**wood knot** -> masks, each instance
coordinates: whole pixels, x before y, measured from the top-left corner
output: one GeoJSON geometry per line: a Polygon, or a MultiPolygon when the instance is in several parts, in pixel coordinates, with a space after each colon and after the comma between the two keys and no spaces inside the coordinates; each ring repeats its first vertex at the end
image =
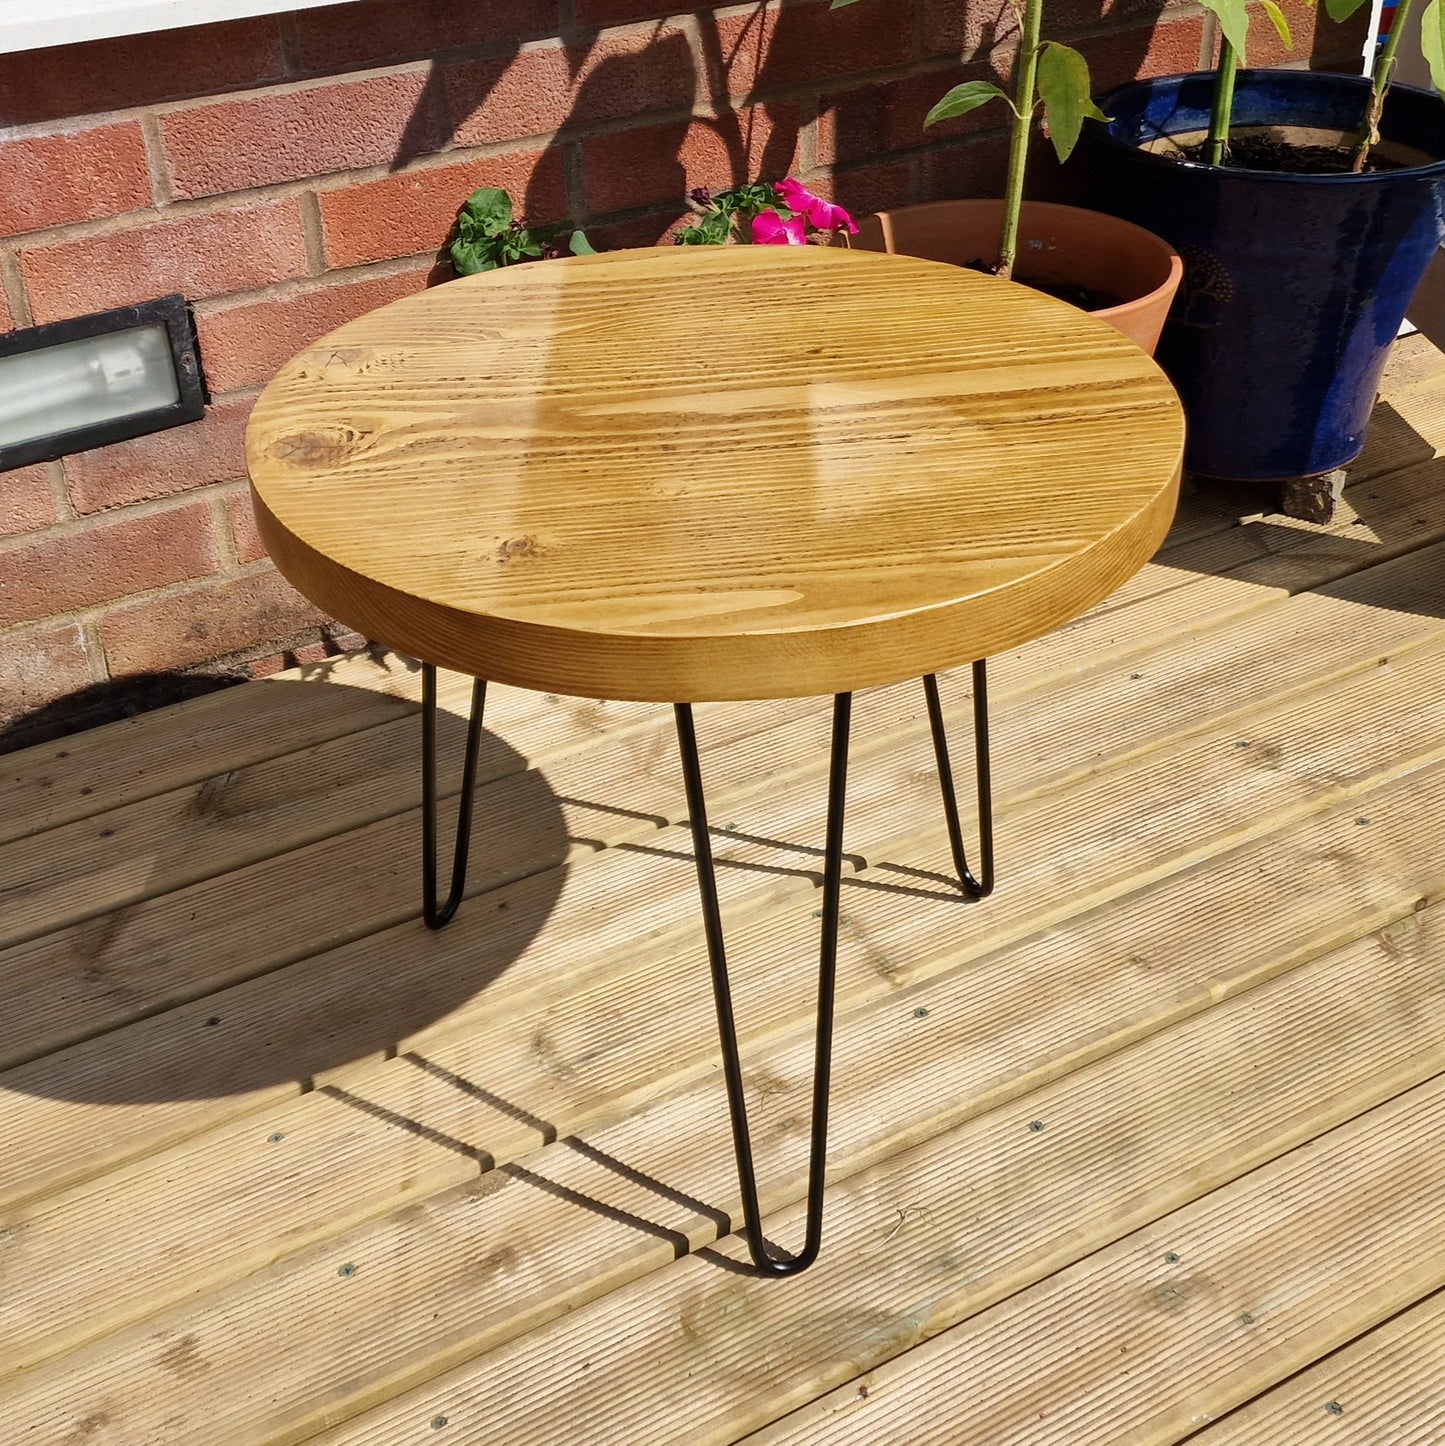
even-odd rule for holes
{"type": "Polygon", "coordinates": [[[519,538],[505,540],[498,546],[495,556],[498,563],[503,565],[517,558],[539,555],[541,550],[535,537],[527,536],[519,538]]]}
{"type": "Polygon", "coordinates": [[[367,441],[367,434],[355,428],[341,426],[313,428],[278,438],[269,449],[269,455],[276,460],[299,466],[312,467],[337,465],[353,455],[367,441]]]}

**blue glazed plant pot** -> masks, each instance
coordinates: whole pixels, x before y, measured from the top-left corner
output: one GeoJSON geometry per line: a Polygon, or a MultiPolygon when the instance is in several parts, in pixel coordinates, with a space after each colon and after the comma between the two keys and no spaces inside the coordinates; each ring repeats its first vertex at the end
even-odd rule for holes
{"type": "MultiPolygon", "coordinates": [[[[1185,276],[1157,350],[1158,359],[1181,394],[1190,426],[1185,466],[1205,476],[1262,482],[1318,476],[1345,466],[1360,454],[1381,371],[1411,298],[1445,231],[1445,103],[1427,91],[1396,85],[1389,93],[1381,125],[1381,154],[1404,167],[1365,174],[1280,174],[1181,162],[1167,154],[1207,133],[1214,74],[1206,72],[1128,84],[1098,101],[1109,122],[1089,122],[1069,167],[1079,202],[1141,225],[1171,243],[1184,259],[1185,276]]],[[[1232,135],[1264,130],[1299,143],[1347,144],[1359,131],[1370,88],[1365,78],[1298,71],[1241,71],[1236,86],[1232,135]]]]}

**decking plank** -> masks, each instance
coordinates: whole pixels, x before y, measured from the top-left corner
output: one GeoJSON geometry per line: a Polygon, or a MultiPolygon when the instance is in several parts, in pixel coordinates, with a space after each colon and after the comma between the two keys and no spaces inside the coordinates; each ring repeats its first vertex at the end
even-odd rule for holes
{"type": "MultiPolygon", "coordinates": [[[[1437,1076],[1059,1273],[867,1374],[753,1439],[757,1446],[896,1440],[929,1443],[1129,1443],[1180,1442],[1214,1419],[1445,1284],[1445,1258],[1438,1249],[1445,1199],[1445,1079],[1437,1076]]],[[[1439,978],[1439,955],[1432,955],[1432,980],[1408,977],[1396,1009],[1408,1013],[1439,978]]],[[[1343,1038],[1323,1062],[1342,1070],[1361,1044],[1381,1050],[1383,1041],[1369,1033],[1364,1040],[1343,1038]]],[[[1289,1048],[1296,1058],[1324,1039],[1318,1028],[1301,1019],[1289,1048]]],[[[1322,1410],[1314,1430],[1322,1436],[1335,1423],[1322,1410]]],[[[1375,982],[1362,975],[1354,998],[1372,992],[1375,982]]],[[[1386,1067],[1398,1057],[1385,1046],[1379,1063],[1386,1067]]],[[[1348,995],[1330,992],[1337,1010],[1348,995]]]]}
{"type": "MultiPolygon", "coordinates": [[[[1100,1307],[1086,1293],[1070,1294],[1062,1321],[1038,1304],[1013,1328],[953,1324],[1041,1278],[1045,1296],[1070,1265],[1430,1076],[1445,1063],[1445,921],[1433,910],[1389,942],[1368,938],[912,1149],[898,1153],[830,1190],[830,1249],[797,1292],[725,1268],[747,1258],[738,1241],[665,1267],[318,1438],[329,1446],[401,1442],[436,1415],[447,1416],[449,1439],[554,1443],[572,1439],[699,1445],[732,1441],[818,1389],[862,1374],[866,1402],[814,1408],[780,1440],[1110,1442],[1123,1416],[1117,1342],[1146,1357],[1162,1405],[1170,1393],[1154,1370],[1154,1335],[1168,1335],[1172,1299],[1140,1301],[1147,1282],[1192,1274],[1206,1310],[1191,1320],[1194,1352],[1203,1354],[1237,1310],[1227,1284],[1197,1259],[1198,1233],[1169,1219],[1147,1230],[1148,1249],[1123,1251],[1131,1270],[1100,1307]],[[1098,1384],[1072,1371],[1074,1340],[1086,1354],[1097,1315],[1114,1328],[1096,1350],[1098,1384]],[[951,1326],[947,1356],[905,1347],[951,1326]],[[1094,1432],[1078,1401],[1102,1396],[1108,1403],[1094,1432]],[[985,1356],[966,1347],[990,1333],[999,1345],[985,1356]],[[1062,1427],[1037,1436],[1039,1410],[1062,1427]],[[1184,1261],[1172,1273],[1160,1260],[1172,1248],[1184,1261]],[[684,1391],[659,1393],[658,1380],[687,1382],[684,1391]],[[1352,1004],[1321,1012],[1321,995],[1352,1004]]],[[[655,1167],[621,1127],[594,1140],[599,1148],[703,1200],[724,1201],[725,1150],[714,1183],[675,1150],[655,1167]]],[[[576,1168],[562,1182],[580,1194],[685,1229],[685,1213],[576,1168]]],[[[1429,1202],[1410,1234],[1423,1244],[1422,1214],[1437,1223],[1445,1205],[1445,1165],[1435,1165],[1420,1185],[1429,1202]]],[[[1361,1203],[1373,1221],[1402,1184],[1400,1169],[1361,1203]]],[[[779,1241],[798,1239],[800,1208],[768,1221],[779,1241]]],[[[855,1129],[847,1112],[883,1113],[846,1088],[841,1137],[855,1129]]],[[[1257,1289],[1245,1298],[1267,1335],[1277,1312],[1257,1289]]],[[[550,1270],[516,1235],[518,1276],[550,1270]]],[[[911,1111],[931,1103],[904,1062],[902,1085],[911,1111]]],[[[568,1256],[572,1245],[560,1219],[546,1234],[568,1256]]],[[[1303,1250],[1287,1255],[1291,1284],[1307,1270],[1303,1250]]],[[[369,1335],[387,1331],[371,1310],[360,1308],[369,1335]]],[[[1445,1089],[1431,1118],[1445,1126],[1445,1089]]],[[[1445,1260],[1420,1273],[1445,1277],[1445,1260]]],[[[587,1232],[574,1205],[572,1233],[587,1232]]],[[[1370,1152],[1374,1130],[1356,1133],[1370,1152]]],[[[385,1254],[373,1268],[391,1274],[385,1254]]]]}
{"type": "MultiPolygon", "coordinates": [[[[159,1408],[184,1431],[248,1422],[256,1440],[303,1440],[321,1400],[332,1415],[502,1341],[670,1259],[677,1242],[702,1245],[727,1225],[708,1213],[737,1210],[718,1087],[710,1078],[650,1103],[623,1123],[586,1131],[581,1152],[564,1141],[479,1180],[475,1157],[498,1117],[475,1092],[491,1082],[483,1043],[468,1074],[395,1062],[388,1090],[361,1087],[326,1102],[310,1095],[217,1146],[207,1166],[198,1150],[172,1156],[164,1172],[187,1186],[172,1191],[169,1212],[196,1242],[224,1237],[228,1256],[248,1248],[236,1225],[214,1216],[225,1152],[237,1163],[233,1181],[260,1215],[271,1201],[270,1239],[283,1237],[286,1199],[318,1193],[317,1225],[355,1209],[346,1187],[370,1166],[409,1181],[446,1177],[459,1186],[423,1205],[404,1190],[406,1208],[63,1361],[25,1373],[0,1399],[8,1421],[58,1411],[56,1383],[65,1380],[68,1418],[105,1414],[141,1440],[159,1408]],[[164,1361],[176,1341],[209,1367],[192,1391],[173,1381],[164,1361]],[[261,1189],[252,1162],[261,1162],[274,1183],[261,1189]],[[605,1166],[608,1158],[625,1163],[630,1179],[605,1166]]],[[[1163,1058],[1182,1061],[1212,1107],[1175,1108],[1195,1093],[1184,1078],[1147,1130],[1129,1112],[1149,1094],[1132,1084],[1108,1095],[1126,1114],[1094,1129],[1095,1144],[1114,1128],[1131,1140],[1131,1169],[1145,1171],[1154,1135],[1164,1142],[1148,1186],[1176,1204],[1238,1164],[1240,1144],[1214,1110],[1257,1112],[1256,1135],[1273,1141],[1368,1091],[1398,1084],[1377,1053],[1359,1052],[1341,1073],[1327,1044],[1299,1053],[1283,1046],[1324,991],[1367,1002],[1327,1016],[1341,1043],[1375,1020],[1409,1070],[1438,1069],[1445,988],[1445,923],[1411,914],[1387,933],[1348,945],[1328,964],[1240,998],[1232,1018],[1209,1007],[1282,971],[1323,940],[1297,937],[1305,910],[1254,935],[1240,923],[1274,894],[1285,866],[1312,859],[1316,901],[1349,886],[1337,860],[1353,822],[1345,816],[1242,854],[1225,877],[1241,890],[1225,910],[1200,910],[1198,876],[1083,921],[1067,934],[1044,935],[841,1021],[833,1167],[843,1174],[1024,1094],[1161,1027],[1207,1011],[1205,1021],[1151,1046],[1153,1064],[1131,1066],[1130,1079],[1151,1078],[1163,1058]],[[1201,949],[1187,961],[1170,950],[1182,930],[1197,933],[1201,949]],[[1291,1000],[1288,1021],[1269,1024],[1274,995],[1291,1000]],[[1215,1036],[1225,1041],[1220,1077],[1210,1084],[1215,1036]],[[884,1098],[907,1098],[907,1114],[878,1109],[884,1098]],[[1060,986],[1087,968],[1095,982],[1060,986]]],[[[773,1081],[758,1122],[769,1194],[800,1170],[809,1040],[800,1028],[753,1063],[752,1078],[773,1081]]],[[[857,1370],[882,1328],[877,1301],[864,1314],[834,1308],[878,1263],[858,1242],[847,1205],[829,1201],[829,1255],[853,1263],[842,1293],[776,1292],[779,1305],[834,1319],[839,1358],[857,1370]]],[[[979,1197],[1032,1221],[1054,1166],[1045,1161],[1031,1183],[974,1169],[975,1194],[939,1205],[981,1238],[996,1238],[1001,1221],[971,1222],[979,1197]]],[[[1081,1248],[1071,1225],[1080,1211],[1073,1182],[1050,1196],[1049,1228],[1081,1248]]],[[[933,1250],[916,1260],[902,1317],[939,1286],[933,1250]]],[[[722,1319],[735,1309],[735,1277],[702,1273],[722,1319]]],[[[663,1311],[629,1359],[680,1348],[658,1343],[675,1324],[663,1311]]],[[[690,1406],[675,1405],[678,1440],[708,1440],[690,1406]]],[[[794,1392],[808,1378],[792,1360],[769,1379],[794,1392]]],[[[796,1318],[756,1323],[770,1341],[797,1331],[796,1318]]],[[[1110,1158],[1092,1158],[1095,1194],[1110,1190],[1110,1158]]],[[[1009,1108],[1065,1116],[1033,1093],[1009,1108]]],[[[1435,768],[1435,810],[1445,818],[1445,767],[1435,768]]],[[[624,1440],[671,1440],[655,1421],[624,1440]]],[[[166,1257],[191,1258],[198,1247],[173,1236],[166,1257]]],[[[133,1218],[123,1182],[111,1210],[133,1218]]],[[[68,1248],[53,1238],[54,1267],[63,1271],[68,1248]]],[[[1035,1259],[1021,1243],[1010,1268],[1035,1259]]],[[[875,1224],[878,1198],[860,1185],[875,1224]]]]}
{"type": "MultiPolygon", "coordinates": [[[[569,934],[528,947],[526,921],[546,914],[560,882],[549,874],[491,900],[514,910],[500,934],[487,916],[468,909],[445,935],[418,948],[410,922],[268,973],[253,982],[16,1068],[0,1080],[8,1095],[0,1130],[15,1163],[11,1188],[28,1196],[74,1180],[297,1089],[314,1070],[302,1067],[258,1095],[239,1087],[249,1068],[242,1055],[315,1062],[313,1019],[328,1019],[331,1057],[364,1057],[381,1049],[397,995],[404,992],[411,1017],[448,1018],[453,1033],[498,1008],[519,1008],[518,980],[544,993],[552,963],[576,953],[569,934]],[[166,1103],[117,1113],[111,1101],[138,1098],[166,1103]],[[85,1117],[99,1108],[106,1118],[104,1131],[88,1129],[85,1117]],[[204,1021],[223,1015],[225,1033],[207,1035],[204,1021]],[[75,1138],[86,1139],[90,1153],[76,1155],[75,1138]],[[495,977],[484,1001],[477,981],[495,977]]],[[[1278,741],[1240,738],[1231,724],[1220,738],[1199,735],[1179,757],[1164,757],[1103,781],[1092,776],[1063,813],[1048,799],[1010,824],[1016,847],[1046,860],[1066,838],[1101,870],[1120,869],[1113,891],[1135,882],[1138,857],[1123,836],[1100,846],[1093,838],[1102,815],[1149,834],[1177,828],[1174,859],[1190,859],[1206,838],[1228,845],[1215,790],[1234,769],[1281,785],[1240,809],[1265,821],[1291,790],[1278,741]],[[1132,791],[1131,811],[1119,816],[1115,798],[1132,791]],[[1181,801],[1180,788],[1199,790],[1181,801]]],[[[945,863],[925,740],[916,733],[873,768],[855,770],[849,845],[895,868],[945,863]],[[896,862],[886,858],[901,830],[911,837],[896,862]]],[[[619,940],[629,927],[627,910],[656,888],[657,910],[671,911],[668,953],[694,923],[691,865],[686,841],[650,838],[671,884],[647,878],[615,904],[619,940]]],[[[334,903],[360,888],[373,896],[386,882],[411,894],[408,861],[392,858],[364,867],[337,842],[320,850],[308,875],[334,903]]],[[[988,906],[994,930],[1027,927],[1027,920],[1085,906],[1076,871],[1029,890],[1026,872],[988,906]]],[[[819,836],[817,790],[792,790],[765,812],[784,847],[760,845],[754,865],[808,870],[815,855],[785,843],[819,836]]],[[[603,922],[569,899],[596,899],[629,874],[628,866],[604,853],[580,871],[607,867],[600,892],[569,880],[563,909],[564,927],[590,930],[586,971],[617,967],[603,922]]],[[[185,969],[184,945],[162,934],[155,957],[185,969]]],[[[1264,722],[1296,748],[1319,729],[1264,722]]],[[[312,906],[277,878],[276,891],[300,917],[312,906]]],[[[397,1027],[404,1044],[435,1040],[438,1031],[397,1027]]],[[[1329,799],[1305,784],[1302,807],[1323,806],[1329,799]]],[[[1343,776],[1360,760],[1353,740],[1340,761],[1343,776]]],[[[235,934],[232,948],[244,955],[258,930],[235,934]]],[[[1185,709],[1161,712],[1165,727],[1178,727],[1185,709]]],[[[635,957],[630,967],[650,967],[657,954],[635,957]]],[[[1315,712],[1312,700],[1286,716],[1315,712]]],[[[764,876],[766,891],[784,876],[764,876]]],[[[1361,678],[1368,695],[1378,680],[1361,678]]],[[[1089,757],[1090,775],[1104,765],[1089,757]]]]}
{"type": "Polygon", "coordinates": [[[1330,1442],[1345,1446],[1432,1446],[1445,1438],[1445,1291],[1440,1291],[1228,1415],[1225,1419],[1188,1438],[1199,1446],[1242,1446],[1246,1443],[1267,1443],[1271,1446],[1315,1445],[1327,1431],[1330,1442]]]}
{"type": "MultiPolygon", "coordinates": [[[[238,769],[0,847],[0,945],[23,942],[399,814],[415,813],[419,794],[420,718],[414,716],[297,750],[246,769],[238,769]]],[[[508,790],[486,787],[507,779],[531,779],[532,811],[545,813],[535,769],[557,774],[554,791],[565,795],[589,785],[605,796],[619,773],[636,784],[649,778],[640,765],[675,752],[670,711],[641,707],[601,738],[565,726],[551,727],[544,702],[538,697],[523,728],[508,729],[503,721],[487,731],[478,758],[481,812],[508,790]],[[576,766],[579,751],[589,760],[576,766]]],[[[735,705],[714,726],[736,743],[818,713],[814,699],[735,705]]],[[[439,730],[439,785],[444,798],[459,788],[464,725],[458,718],[439,730]]],[[[445,703],[464,712],[471,682],[453,676],[445,703]]],[[[635,811],[657,813],[652,799],[621,794],[635,811]]],[[[555,862],[557,850],[549,847],[542,856],[555,862]]]]}
{"type": "MultiPolygon", "coordinates": [[[[413,716],[419,709],[420,675],[414,662],[381,649],[370,649],[275,674],[249,689],[230,688],[0,757],[0,842],[28,836],[256,766],[298,750],[413,716]]],[[[579,742],[643,717],[642,706],[535,693],[498,686],[491,691],[487,714],[498,731],[524,733],[545,719],[545,736],[556,746],[579,742]]],[[[439,669],[439,699],[444,707],[464,712],[470,683],[459,676],[439,669]]]]}
{"type": "Polygon", "coordinates": [[[399,660],[366,652],[287,671],[252,687],[231,687],[194,699],[0,756],[0,843],[22,837],[234,769],[247,767],[322,739],[403,717],[415,708],[420,685],[399,660]],[[313,685],[329,679],[340,685],[334,694],[313,685]]]}
{"type": "MultiPolygon", "coordinates": [[[[1195,756],[1147,760],[1154,773],[1149,786],[1122,787],[1115,775],[1092,780],[1064,799],[1040,799],[1031,830],[1021,809],[1015,819],[1025,836],[1050,838],[1054,851],[1025,864],[1012,889],[1015,938],[1180,867],[1239,838],[1270,832],[1268,819],[1318,812],[1361,781],[1417,772],[1422,764],[1445,754],[1445,686],[1434,710],[1420,707],[1421,677],[1445,679],[1445,642],[1406,654],[1388,669],[1377,668],[1265,716],[1249,750],[1214,737],[1195,756]],[[1378,721],[1380,747],[1360,749],[1360,737],[1341,730],[1340,719],[1368,713],[1378,721]],[[1120,836],[1102,845],[1094,837],[1105,797],[1114,798],[1120,836]],[[1286,736],[1301,762],[1298,777],[1276,742],[1286,736]],[[1133,829],[1116,804],[1121,794],[1133,800],[1133,829]],[[1220,785],[1233,771],[1232,798],[1220,785]],[[1202,786],[1200,774],[1211,777],[1215,793],[1202,786]],[[1222,816],[1212,836],[1208,816],[1222,816]]],[[[123,1201],[125,1174],[113,1173],[61,1200],[47,1201],[11,1217],[23,1243],[11,1256],[10,1277],[18,1296],[31,1280],[32,1313],[11,1315],[12,1360],[17,1367],[77,1341],[72,1331],[94,1331],[114,1322],[105,1312],[112,1295],[135,1310],[143,1299],[156,1309],[156,1291],[183,1291],[191,1285],[183,1271],[158,1281],[147,1252],[156,1251],[169,1260],[189,1253],[162,1230],[143,1249],[130,1244],[107,1288],[91,1282],[78,1323],[53,1308],[57,1275],[77,1254],[73,1240],[87,1239],[116,1210],[125,1218],[154,1218],[159,1208],[152,1197],[175,1198],[177,1175],[196,1183],[200,1200],[226,1196],[211,1179],[217,1170],[254,1207],[251,1193],[236,1176],[236,1144],[229,1139],[201,1142],[213,1162],[208,1172],[193,1162],[180,1171],[170,1158],[131,1168],[141,1194],[123,1201]]],[[[513,1079],[493,1071],[510,1058],[504,1051],[486,1075],[487,1089],[536,1116],[548,1074],[560,1069],[585,1076],[600,1048],[587,1042],[615,1032],[619,1004],[609,1001],[599,1023],[580,1031],[575,1062],[569,1037],[551,1027],[548,1049],[539,1052],[537,1016],[522,1014],[528,1046],[509,1055],[521,1068],[513,1079]]],[[[692,1029],[670,1037],[671,1071],[655,1072],[650,1083],[655,1090],[694,1060],[712,1062],[701,959],[693,960],[692,1029]]],[[[794,940],[765,976],[768,989],[806,1008],[807,944],[794,940]]],[[[454,1022],[398,1041],[401,1049],[422,1052],[449,1077],[466,1077],[463,1063],[440,1046],[457,1033],[454,1022]]],[[[975,949],[1008,933],[1000,911],[970,910],[954,924],[962,939],[973,933],[975,949]]],[[[876,959],[863,949],[863,959],[850,960],[840,993],[845,1004],[878,991],[876,959]]],[[[588,1118],[552,1091],[547,1118],[550,1129],[564,1134],[588,1118]]],[[[476,1018],[525,1009],[525,999],[509,995],[504,980],[476,1018]]],[[[367,1098],[362,1071],[336,1071],[329,1082],[352,1098],[367,1098]]],[[[469,1139],[474,1151],[505,1159],[509,1151],[473,1124],[469,1139]]],[[[906,785],[904,780],[883,771],[879,794],[893,806],[906,785]]],[[[355,996],[355,972],[346,1007],[337,988],[335,1011],[348,1007],[366,1017],[369,1001],[355,996]]],[[[512,1125],[511,1152],[537,1144],[539,1135],[512,1125]]],[[[404,1061],[387,1067],[411,1097],[416,1083],[404,1061]]],[[[245,1225],[206,1223],[206,1234],[236,1239],[245,1225]]],[[[178,1229],[206,1218],[196,1205],[178,1211],[178,1229]]],[[[342,1115],[336,1131],[343,1154],[355,1123],[342,1115]]],[[[591,1100],[592,1119],[607,1110],[606,1088],[591,1100]]],[[[680,893],[687,894],[689,860],[680,855],[680,893]]],[[[636,1081],[604,1077],[611,1089],[636,1090],[636,1081]]],[[[242,1272],[250,1259],[237,1245],[231,1268],[242,1272]]],[[[658,1018],[670,1010],[664,994],[650,1014],[658,1018]]],[[[303,1021],[322,1014],[303,1005],[296,1016],[303,1021]]],[[[352,1209],[368,1209],[367,1196],[357,1194],[352,1209]]],[[[669,942],[674,953],[695,927],[669,942]]],[[[566,951],[572,934],[564,927],[559,948],[566,951]]],[[[24,1117],[17,1098],[6,1113],[24,1117]]],[[[643,996],[641,970],[632,996],[643,996]]],[[[932,963],[941,968],[947,957],[939,950],[932,963]]],[[[387,1206],[372,1196],[371,1211],[387,1206]]],[[[387,1116],[396,1119],[399,1110],[387,1104],[387,1116]]],[[[192,1040],[205,1035],[193,1022],[192,1040]]],[[[1409,906],[1397,895],[1396,909],[1409,906]]]]}

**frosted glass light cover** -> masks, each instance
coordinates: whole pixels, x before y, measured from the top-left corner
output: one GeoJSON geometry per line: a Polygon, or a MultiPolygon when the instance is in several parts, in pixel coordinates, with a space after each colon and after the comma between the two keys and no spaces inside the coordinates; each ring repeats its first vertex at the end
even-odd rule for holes
{"type": "Polygon", "coordinates": [[[0,357],[0,448],[163,408],[179,401],[181,393],[165,324],[150,324],[0,357]]]}

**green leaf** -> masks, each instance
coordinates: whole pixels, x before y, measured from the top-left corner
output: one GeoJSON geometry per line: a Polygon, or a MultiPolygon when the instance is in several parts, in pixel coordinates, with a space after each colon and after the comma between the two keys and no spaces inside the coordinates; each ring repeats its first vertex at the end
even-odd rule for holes
{"type": "Polygon", "coordinates": [[[1331,19],[1337,21],[1342,21],[1348,18],[1365,3],[1365,0],[1326,0],[1326,10],[1331,19]]]}
{"type": "Polygon", "coordinates": [[[687,245],[722,245],[727,241],[732,225],[732,216],[728,213],[714,211],[709,213],[699,222],[676,233],[674,239],[676,244],[687,245]]]}
{"type": "Polygon", "coordinates": [[[1291,29],[1285,16],[1275,0],[1259,0],[1262,6],[1280,38],[1287,49],[1293,50],[1293,43],[1291,29]]]}
{"type": "Polygon", "coordinates": [[[1037,84],[1048,122],[1050,139],[1061,161],[1068,158],[1078,139],[1084,118],[1106,119],[1090,99],[1090,78],[1087,61],[1078,51],[1057,42],[1048,42],[1042,49],[1037,66],[1037,84]]]}
{"type": "Polygon", "coordinates": [[[832,0],[829,6],[830,10],[836,10],[842,8],[857,2],[855,0],[832,0]]]}
{"type": "Polygon", "coordinates": [[[1234,51],[1241,66],[1245,63],[1249,19],[1245,0],[1200,0],[1201,6],[1216,16],[1225,39],[1234,51]]]}
{"type": "Polygon", "coordinates": [[[1421,48],[1429,67],[1432,83],[1437,90],[1445,91],[1445,9],[1442,9],[1441,0],[1430,0],[1421,18],[1421,48]]]}
{"type": "Polygon", "coordinates": [[[966,114],[996,98],[1008,100],[1007,94],[994,83],[982,81],[969,81],[953,87],[930,110],[924,120],[925,127],[966,114]]]}
{"type": "Polygon", "coordinates": [[[482,245],[471,243],[465,243],[459,240],[451,245],[450,252],[453,268],[460,275],[470,275],[495,269],[496,263],[489,250],[482,245]]]}
{"type": "Polygon", "coordinates": [[[464,204],[461,212],[487,235],[497,235],[511,224],[513,214],[512,203],[506,191],[499,188],[482,188],[472,193],[464,204]]]}
{"type": "Polygon", "coordinates": [[[581,229],[573,231],[569,243],[569,249],[573,255],[593,255],[597,253],[594,249],[581,229]]]}

